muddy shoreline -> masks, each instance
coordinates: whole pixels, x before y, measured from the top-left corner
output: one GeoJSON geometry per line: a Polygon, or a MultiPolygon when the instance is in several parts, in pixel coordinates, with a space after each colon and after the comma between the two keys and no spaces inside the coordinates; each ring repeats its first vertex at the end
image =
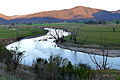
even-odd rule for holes
{"type": "Polygon", "coordinates": [[[11,44],[12,43],[17,41],[17,38],[10,38],[6,39],[0,39],[0,43],[7,45],[11,44]]]}
{"type": "MultiPolygon", "coordinates": [[[[61,48],[66,49],[73,51],[87,53],[88,54],[101,55],[102,56],[103,55],[102,50],[98,49],[86,48],[79,47],[81,48],[77,47],[75,47],[70,45],[58,44],[57,46],[61,48]]],[[[108,56],[111,57],[120,57],[120,50],[108,50],[108,54],[109,52],[108,56]]]]}

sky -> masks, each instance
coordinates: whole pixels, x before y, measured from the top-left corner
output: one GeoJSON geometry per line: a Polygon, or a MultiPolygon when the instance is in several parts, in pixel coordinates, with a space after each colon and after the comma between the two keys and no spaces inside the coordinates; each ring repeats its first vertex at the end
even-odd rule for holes
{"type": "Polygon", "coordinates": [[[76,6],[84,6],[94,8],[102,9],[106,10],[111,11],[119,10],[120,8],[120,0],[0,0],[0,13],[10,16],[15,15],[21,15],[35,13],[45,11],[56,10],[67,9],[72,8],[76,6]]]}

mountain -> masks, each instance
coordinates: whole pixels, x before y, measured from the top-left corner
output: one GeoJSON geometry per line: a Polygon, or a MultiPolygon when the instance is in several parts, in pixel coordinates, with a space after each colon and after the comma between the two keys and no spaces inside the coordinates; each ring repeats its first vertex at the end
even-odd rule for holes
{"type": "Polygon", "coordinates": [[[3,14],[0,14],[0,18],[8,20],[9,19],[10,19],[12,18],[3,14]]]}
{"type": "Polygon", "coordinates": [[[61,19],[73,19],[78,18],[76,19],[81,18],[92,18],[93,17],[92,14],[102,11],[99,9],[90,8],[88,7],[78,6],[74,8],[61,10],[47,11],[36,13],[27,15],[21,18],[25,18],[38,17],[51,17],[61,19]]]}
{"type": "Polygon", "coordinates": [[[31,22],[29,23],[34,22],[53,22],[51,21],[56,22],[65,22],[63,21],[72,22],[80,22],[81,20],[84,21],[91,19],[98,20],[106,20],[104,21],[116,20],[120,19],[120,10],[116,11],[107,11],[100,9],[91,8],[89,7],[78,6],[70,9],[58,10],[46,11],[30,14],[22,15],[8,16],[1,14],[0,15],[0,23],[27,23],[31,22]]]}
{"type": "Polygon", "coordinates": [[[80,6],[75,7],[70,9],[59,10],[47,11],[35,13],[34,14],[22,15],[11,16],[1,17],[1,16],[0,14],[0,18],[3,18],[9,20],[9,19],[24,18],[40,17],[51,17],[61,19],[68,19],[83,18],[90,18],[94,17],[92,15],[95,13],[102,11],[101,9],[97,9],[86,7],[80,6]]]}
{"type": "Polygon", "coordinates": [[[8,16],[12,19],[22,18],[26,16],[27,15],[15,15],[13,16],[8,16]]]}
{"type": "Polygon", "coordinates": [[[101,20],[109,21],[114,20],[120,20],[120,13],[116,13],[105,11],[100,11],[100,12],[93,14],[94,18],[94,19],[101,20]]]}
{"type": "Polygon", "coordinates": [[[2,22],[3,24],[7,24],[10,23],[8,24],[15,23],[31,23],[29,24],[34,23],[46,23],[59,22],[63,22],[64,20],[54,18],[50,17],[34,17],[32,18],[20,18],[16,19],[8,20],[2,22]]]}
{"type": "Polygon", "coordinates": [[[118,11],[112,11],[112,13],[120,13],[120,10],[116,10],[118,11]]]}

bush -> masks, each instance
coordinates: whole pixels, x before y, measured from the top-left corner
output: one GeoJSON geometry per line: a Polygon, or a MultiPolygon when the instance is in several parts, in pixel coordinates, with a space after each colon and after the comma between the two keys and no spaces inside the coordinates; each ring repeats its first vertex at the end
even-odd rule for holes
{"type": "Polygon", "coordinates": [[[7,69],[6,68],[7,72],[15,72],[19,65],[20,65],[21,61],[23,58],[23,52],[19,52],[17,47],[16,46],[15,50],[10,50],[9,52],[9,56],[7,56],[5,60],[5,65],[6,63],[7,69]]]}
{"type": "Polygon", "coordinates": [[[62,74],[61,69],[61,67],[65,65],[66,65],[66,61],[68,60],[64,59],[60,58],[62,57],[56,56],[54,57],[52,56],[51,55],[48,61],[44,59],[39,58],[35,59],[37,60],[33,62],[33,66],[34,72],[36,75],[36,80],[61,80],[62,76],[61,78],[61,72],[62,74]]]}
{"type": "Polygon", "coordinates": [[[79,75],[79,77],[84,79],[88,79],[92,77],[92,72],[90,66],[89,66],[85,64],[79,64],[75,66],[75,74],[79,75]]]}
{"type": "Polygon", "coordinates": [[[9,51],[6,49],[4,44],[0,44],[0,62],[3,62],[6,58],[7,57],[9,56],[9,51]]]}
{"type": "Polygon", "coordinates": [[[87,65],[86,64],[72,65],[71,62],[66,59],[61,58],[63,57],[57,56],[50,56],[50,59],[49,57],[48,61],[44,59],[38,58],[34,61],[33,66],[34,73],[36,74],[36,80],[84,80],[88,79],[92,77],[91,75],[92,73],[90,72],[92,72],[90,67],[87,65]]]}

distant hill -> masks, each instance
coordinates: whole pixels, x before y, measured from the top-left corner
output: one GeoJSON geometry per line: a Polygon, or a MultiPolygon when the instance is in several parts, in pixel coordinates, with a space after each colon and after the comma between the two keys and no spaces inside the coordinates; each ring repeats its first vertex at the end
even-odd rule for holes
{"type": "Polygon", "coordinates": [[[54,18],[50,17],[35,17],[31,18],[22,18],[9,20],[8,20],[1,22],[5,24],[10,23],[41,23],[39,22],[43,23],[47,23],[58,22],[63,22],[64,20],[54,18]]]}
{"type": "Polygon", "coordinates": [[[93,14],[101,11],[100,9],[95,9],[87,7],[79,6],[69,9],[60,10],[48,11],[41,12],[32,14],[29,14],[21,18],[25,18],[38,17],[51,17],[61,19],[74,19],[78,18],[76,19],[81,18],[92,18],[93,16],[92,17],[93,14]]]}
{"type": "Polygon", "coordinates": [[[101,9],[97,9],[86,7],[80,6],[75,7],[70,9],[59,10],[47,11],[35,13],[34,14],[22,15],[10,16],[2,17],[0,14],[0,18],[3,18],[8,20],[12,19],[21,18],[25,18],[40,17],[51,17],[61,19],[74,19],[78,18],[76,19],[81,18],[90,18],[94,17],[92,15],[95,13],[102,11],[101,9]]]}
{"type": "Polygon", "coordinates": [[[101,11],[92,15],[95,16],[92,18],[99,20],[108,20],[106,21],[115,20],[120,20],[120,13],[114,13],[106,11],[101,11]]]}
{"type": "Polygon", "coordinates": [[[12,18],[3,14],[0,14],[0,18],[8,20],[9,19],[10,19],[12,18]]]}
{"type": "Polygon", "coordinates": [[[92,8],[80,6],[75,7],[70,9],[59,10],[47,11],[35,13],[31,14],[23,15],[7,16],[2,14],[0,14],[0,23],[22,23],[26,22],[24,23],[29,22],[61,22],[65,21],[72,22],[78,22],[82,20],[83,21],[90,19],[99,20],[108,20],[106,21],[112,20],[116,20],[120,19],[120,10],[116,11],[107,11],[99,9],[92,8]]]}
{"type": "Polygon", "coordinates": [[[118,11],[112,11],[112,13],[120,13],[120,10],[116,10],[118,11]]]}

